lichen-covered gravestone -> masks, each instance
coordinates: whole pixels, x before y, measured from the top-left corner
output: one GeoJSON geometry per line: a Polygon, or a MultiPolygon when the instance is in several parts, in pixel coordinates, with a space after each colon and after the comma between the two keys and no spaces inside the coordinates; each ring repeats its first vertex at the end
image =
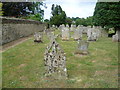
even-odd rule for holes
{"type": "Polygon", "coordinates": [[[34,37],[34,39],[35,37],[34,42],[42,43],[43,41],[43,32],[35,32],[34,37]]]}
{"type": "Polygon", "coordinates": [[[44,56],[45,67],[46,73],[45,71],[45,76],[48,76],[55,79],[67,79],[67,74],[66,63],[66,59],[65,54],[61,49],[58,43],[53,39],[50,44],[46,49],[44,56]]]}
{"type": "Polygon", "coordinates": [[[78,46],[76,51],[75,54],[83,55],[87,55],[88,54],[88,50],[89,42],[81,40],[78,40],[78,46]]]}

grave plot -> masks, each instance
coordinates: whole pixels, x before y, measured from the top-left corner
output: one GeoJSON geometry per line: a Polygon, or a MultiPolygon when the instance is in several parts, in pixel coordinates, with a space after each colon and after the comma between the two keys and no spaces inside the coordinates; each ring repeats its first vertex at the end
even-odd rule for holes
{"type": "Polygon", "coordinates": [[[58,43],[54,40],[53,39],[47,48],[46,48],[44,56],[45,67],[46,73],[45,71],[45,76],[47,76],[51,77],[55,79],[67,79],[67,73],[66,64],[66,60],[65,53],[61,49],[58,43]]]}

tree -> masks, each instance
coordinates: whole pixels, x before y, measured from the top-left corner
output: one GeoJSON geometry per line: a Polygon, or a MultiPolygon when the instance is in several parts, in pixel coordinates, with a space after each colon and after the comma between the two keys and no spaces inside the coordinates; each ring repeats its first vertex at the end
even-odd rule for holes
{"type": "Polygon", "coordinates": [[[90,16],[86,18],[86,22],[87,26],[93,26],[93,16],[90,16]]]}
{"type": "Polygon", "coordinates": [[[20,17],[24,16],[28,16],[30,14],[34,14],[41,13],[39,14],[44,15],[44,11],[42,10],[41,10],[40,6],[44,4],[41,2],[3,2],[3,8],[2,8],[4,12],[3,15],[4,16],[20,17]]]}
{"type": "Polygon", "coordinates": [[[53,25],[59,26],[59,25],[67,23],[66,22],[66,15],[65,11],[63,11],[60,5],[56,5],[56,7],[53,3],[51,10],[53,11],[51,12],[52,16],[50,19],[50,24],[53,25]]]}
{"type": "Polygon", "coordinates": [[[87,26],[87,24],[86,19],[82,18],[79,18],[78,20],[77,18],[75,24],[76,22],[76,26],[80,25],[87,26]]]}
{"type": "Polygon", "coordinates": [[[93,18],[94,24],[94,25],[99,26],[111,28],[114,27],[116,32],[116,30],[119,30],[120,26],[120,2],[97,2],[95,9],[93,18]]]}
{"type": "Polygon", "coordinates": [[[70,27],[72,23],[72,19],[69,17],[67,17],[66,20],[66,25],[67,23],[70,27]]]}

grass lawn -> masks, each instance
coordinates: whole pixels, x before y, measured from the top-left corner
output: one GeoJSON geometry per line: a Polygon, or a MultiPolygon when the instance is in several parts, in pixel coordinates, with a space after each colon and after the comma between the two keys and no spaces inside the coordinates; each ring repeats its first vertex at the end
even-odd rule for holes
{"type": "MultiPolygon", "coordinates": [[[[44,43],[35,43],[33,42],[34,38],[33,37],[30,39],[2,53],[2,77],[3,81],[2,84],[3,88],[117,88],[118,86],[118,43],[114,42],[113,43],[111,38],[103,37],[101,37],[98,41],[94,42],[90,42],[89,47],[89,55],[80,57],[73,54],[76,50],[77,42],[72,39],[69,40],[71,41],[62,41],[61,38],[57,38],[57,42],[59,43],[66,54],[67,61],[66,59],[68,74],[69,75],[67,80],[58,80],[46,79],[44,76],[44,60],[43,62],[45,49],[49,43],[50,42],[46,35],[44,35],[44,43]]],[[[60,32],[55,32],[55,34],[59,33],[60,32]]],[[[84,38],[85,40],[85,35],[84,38]]]]}

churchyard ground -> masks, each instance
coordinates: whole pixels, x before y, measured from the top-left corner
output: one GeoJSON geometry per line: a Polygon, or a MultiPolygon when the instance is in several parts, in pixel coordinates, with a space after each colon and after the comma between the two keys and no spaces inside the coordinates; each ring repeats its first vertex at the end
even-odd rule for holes
{"type": "MultiPolygon", "coordinates": [[[[44,55],[45,49],[49,43],[50,42],[46,35],[44,35],[43,39],[43,43],[34,43],[34,37],[32,37],[26,41],[18,45],[3,52],[2,53],[2,84],[3,88],[117,88],[118,86],[118,42],[112,42],[112,38],[104,37],[99,38],[99,40],[95,42],[90,42],[89,45],[89,54],[85,56],[80,56],[74,55],[77,45],[77,41],[74,41],[72,38],[68,41],[62,41],[60,37],[56,39],[59,44],[66,54],[66,64],[68,75],[68,79],[64,80],[55,80],[46,78],[44,75],[45,70],[44,65],[44,55]]],[[[56,29],[55,34],[59,33],[56,29]]],[[[86,41],[86,37],[84,34],[84,38],[86,41]]]]}

